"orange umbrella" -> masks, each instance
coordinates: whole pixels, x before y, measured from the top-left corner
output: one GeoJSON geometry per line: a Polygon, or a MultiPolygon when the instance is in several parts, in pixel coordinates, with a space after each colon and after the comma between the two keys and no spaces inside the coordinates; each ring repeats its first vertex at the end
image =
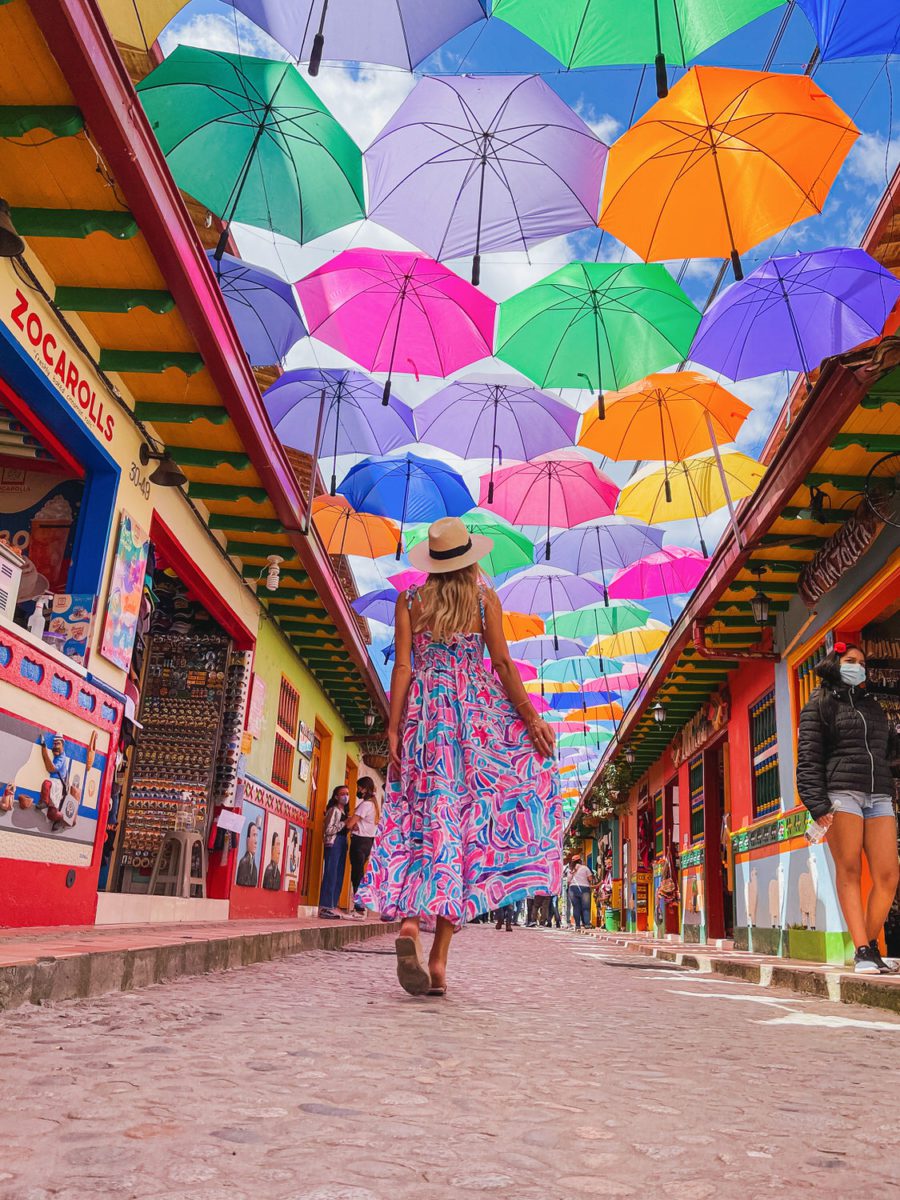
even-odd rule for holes
{"type": "Polygon", "coordinates": [[[731,257],[736,278],[742,278],[739,254],[801,219],[820,212],[837,172],[859,132],[852,121],[808,76],[756,72],[703,66],[693,68],[614,144],[609,155],[599,224],[648,261],[701,257],[731,257]]]}
{"type": "Polygon", "coordinates": [[[328,553],[332,555],[357,555],[362,557],[375,558],[395,552],[400,536],[400,528],[395,522],[384,517],[358,512],[341,496],[320,495],[314,499],[312,507],[313,523],[328,553]]]}
{"type": "Polygon", "coordinates": [[[582,722],[616,721],[622,718],[624,711],[622,705],[616,701],[606,704],[600,704],[572,711],[566,714],[567,721],[582,722]]]}
{"type": "Polygon", "coordinates": [[[579,444],[614,459],[674,461],[711,449],[718,443],[733,443],[751,408],[712,379],[698,372],[682,371],[654,374],[606,398],[606,418],[601,421],[594,410],[583,418],[579,444]]]}
{"type": "Polygon", "coordinates": [[[544,620],[536,615],[504,611],[502,620],[504,634],[508,641],[516,641],[527,637],[540,635],[544,633],[544,620]]]}

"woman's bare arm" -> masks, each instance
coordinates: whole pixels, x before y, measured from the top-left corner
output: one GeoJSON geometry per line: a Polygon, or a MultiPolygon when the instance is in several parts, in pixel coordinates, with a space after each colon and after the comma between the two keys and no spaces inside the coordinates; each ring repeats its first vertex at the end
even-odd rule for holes
{"type": "Polygon", "coordinates": [[[537,752],[547,759],[553,755],[555,747],[555,736],[549,725],[540,719],[530,700],[510,655],[502,624],[502,606],[495,592],[489,589],[485,593],[485,642],[494,668],[509,698],[527,727],[530,738],[537,752]]]}
{"type": "Polygon", "coordinates": [[[411,665],[412,647],[412,630],[410,614],[405,593],[401,593],[398,597],[395,609],[395,660],[391,678],[390,710],[388,731],[389,737],[391,765],[398,769],[400,763],[401,726],[412,675],[411,665]]]}

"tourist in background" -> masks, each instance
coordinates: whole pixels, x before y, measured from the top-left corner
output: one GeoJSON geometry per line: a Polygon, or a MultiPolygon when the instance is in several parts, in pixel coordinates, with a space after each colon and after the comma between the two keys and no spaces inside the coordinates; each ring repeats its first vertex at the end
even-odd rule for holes
{"type": "Polygon", "coordinates": [[[363,879],[380,818],[380,807],[377,800],[377,790],[374,780],[367,776],[359,779],[357,785],[357,798],[354,811],[347,822],[347,830],[350,836],[349,851],[351,874],[351,885],[354,898],[354,910],[360,914],[364,913],[364,907],[356,899],[356,893],[363,879]]]}
{"type": "Polygon", "coordinates": [[[574,917],[576,931],[592,927],[591,910],[591,898],[594,879],[592,872],[584,863],[581,855],[574,855],[572,861],[569,876],[569,898],[574,917]]]}
{"type": "Polygon", "coordinates": [[[341,919],[338,907],[346,869],[347,851],[347,838],[346,825],[349,800],[349,789],[344,784],[334,789],[325,813],[323,875],[320,896],[319,917],[325,919],[341,919]]]}

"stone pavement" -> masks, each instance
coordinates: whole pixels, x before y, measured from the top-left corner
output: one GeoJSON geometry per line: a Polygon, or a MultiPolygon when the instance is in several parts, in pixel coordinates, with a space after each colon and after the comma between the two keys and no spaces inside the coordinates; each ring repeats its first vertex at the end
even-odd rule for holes
{"type": "Polygon", "coordinates": [[[674,1197],[681,1200],[865,1196],[874,1200],[897,1196],[896,1087],[900,1072],[900,1016],[692,972],[563,931],[467,929],[454,943],[448,998],[408,998],[394,983],[391,938],[92,999],[17,1009],[0,1017],[0,1197],[4,1200],[157,1200],[580,1200],[591,1197],[674,1197]]]}

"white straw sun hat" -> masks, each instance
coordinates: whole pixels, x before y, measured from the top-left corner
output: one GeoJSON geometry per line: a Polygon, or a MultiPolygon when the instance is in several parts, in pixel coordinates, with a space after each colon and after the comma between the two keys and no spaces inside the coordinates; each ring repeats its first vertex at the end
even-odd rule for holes
{"type": "Polygon", "coordinates": [[[456,517],[444,517],[430,524],[427,538],[408,551],[408,558],[413,568],[432,574],[449,573],[473,564],[487,555],[493,547],[493,539],[485,535],[471,534],[462,521],[456,517]]]}

